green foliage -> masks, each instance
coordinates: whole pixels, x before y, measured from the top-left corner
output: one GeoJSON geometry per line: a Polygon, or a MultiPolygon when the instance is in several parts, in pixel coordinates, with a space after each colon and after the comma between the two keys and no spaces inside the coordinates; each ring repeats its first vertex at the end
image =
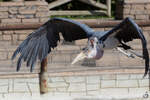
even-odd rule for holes
{"type": "Polygon", "coordinates": [[[103,19],[107,19],[105,18],[109,19],[107,18],[113,18],[113,16],[111,17],[106,16],[92,15],[93,16],[89,15],[79,15],[81,16],[77,15],[79,16],[75,15],[63,16],[64,15],[59,16],[61,15],[58,16],[58,15],[54,16],[50,16],[51,18],[55,17],[59,17],[73,19],[100,19],[98,18],[103,19]]]}

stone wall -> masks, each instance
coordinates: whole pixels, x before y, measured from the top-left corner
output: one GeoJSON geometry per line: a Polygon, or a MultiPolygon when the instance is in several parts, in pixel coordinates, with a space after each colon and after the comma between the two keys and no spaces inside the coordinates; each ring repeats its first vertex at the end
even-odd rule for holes
{"type": "MultiPolygon", "coordinates": [[[[12,62],[11,59],[12,54],[19,44],[21,42],[25,39],[28,34],[34,31],[34,29],[28,30],[23,30],[10,30],[0,31],[0,99],[4,100],[13,99],[11,98],[26,100],[26,98],[36,100],[34,99],[46,98],[46,99],[50,96],[56,96],[54,97],[63,96],[78,96],[76,97],[83,96],[101,96],[105,98],[109,98],[111,99],[119,97],[139,98],[142,99],[146,91],[148,91],[148,81],[147,76],[144,80],[142,77],[144,72],[144,62],[142,59],[138,58],[133,59],[125,57],[125,56],[114,50],[108,51],[105,52],[104,57],[100,60],[96,61],[86,60],[80,62],[74,65],[69,65],[75,57],[85,45],[87,43],[87,39],[81,40],[76,41],[74,45],[62,45],[63,40],[62,37],[60,43],[58,43],[58,47],[54,49],[48,57],[48,63],[49,81],[48,85],[49,89],[49,93],[46,97],[40,96],[39,87],[39,78],[38,74],[40,69],[39,63],[35,64],[35,68],[32,74],[23,62],[23,64],[20,72],[16,72],[16,63],[17,59],[12,62]]],[[[40,1],[27,1],[25,2],[0,2],[0,23],[3,24],[12,23],[10,24],[17,23],[23,23],[44,22],[48,20],[48,15],[47,3],[40,1]]],[[[150,47],[150,26],[143,26],[142,29],[147,40],[148,44],[148,50],[150,47]]],[[[141,42],[137,40],[130,43],[129,44],[133,46],[133,48],[139,52],[141,52],[141,42]]],[[[104,31],[111,29],[113,27],[109,26],[108,27],[94,28],[95,30],[104,31]]]]}
{"type": "Polygon", "coordinates": [[[0,2],[0,23],[27,23],[40,22],[44,22],[48,20],[49,15],[48,4],[46,2],[42,1],[27,1],[25,2],[0,2]]]}
{"type": "Polygon", "coordinates": [[[115,15],[116,19],[123,19],[127,17],[130,17],[137,20],[149,20],[150,18],[150,1],[148,0],[117,0],[116,10],[116,14],[115,15]]]}
{"type": "MultiPolygon", "coordinates": [[[[1,76],[0,79],[0,99],[3,100],[7,99],[8,100],[21,100],[27,100],[25,99],[36,100],[36,99],[41,100],[45,98],[43,97],[49,98],[53,97],[57,98],[56,100],[60,97],[62,97],[62,99],[60,100],[65,100],[65,97],[70,97],[74,98],[68,100],[74,100],[78,98],[80,100],[79,98],[84,98],[84,96],[91,97],[95,98],[96,100],[104,100],[102,99],[109,100],[149,100],[145,98],[144,99],[145,94],[149,94],[148,89],[149,81],[147,77],[143,80],[143,74],[134,74],[130,73],[132,74],[101,74],[97,75],[93,74],[94,75],[82,75],[78,74],[74,75],[68,74],[64,76],[64,75],[59,76],[59,74],[56,75],[58,76],[50,76],[53,74],[49,74],[48,89],[48,93],[44,95],[40,95],[39,88],[39,84],[38,75],[36,74],[32,74],[21,76],[17,75],[5,76],[1,76]]],[[[87,100],[89,100],[88,97],[87,100]]]]}
{"type": "MultiPolygon", "coordinates": [[[[138,57],[134,58],[136,59],[128,58],[122,54],[115,50],[109,50],[105,51],[105,53],[102,59],[100,60],[95,61],[93,60],[87,60],[81,61],[78,63],[74,65],[70,65],[70,64],[78,53],[79,53],[86,44],[87,43],[87,39],[79,40],[77,42],[76,40],[74,45],[62,45],[62,43],[63,39],[61,37],[61,41],[58,43],[58,47],[54,49],[48,57],[48,66],[49,72],[68,71],[77,71],[84,70],[99,69],[116,68],[120,69],[121,68],[127,68],[133,66],[131,67],[137,69],[139,68],[144,69],[144,63],[143,59],[137,58],[138,57]]],[[[34,30],[10,30],[8,31],[1,31],[2,40],[0,42],[0,66],[6,66],[4,67],[0,67],[0,73],[7,72],[12,73],[10,72],[15,73],[16,67],[16,63],[17,59],[15,59],[12,63],[11,58],[12,54],[15,50],[19,44],[21,42],[25,39],[27,35],[33,31],[34,30]],[[9,72],[8,70],[9,68],[9,72]]],[[[148,26],[143,26],[145,27],[141,27],[146,38],[148,43],[148,49],[150,48],[150,44],[149,46],[150,40],[150,27],[148,26]]],[[[141,47],[141,41],[139,40],[135,40],[135,41],[128,43],[138,52],[142,52],[141,47]]],[[[29,74],[29,68],[26,67],[25,63],[23,63],[22,67],[20,72],[28,72],[29,74]]],[[[94,28],[95,30],[104,31],[113,28],[108,26],[108,27],[98,28],[94,28]]],[[[38,63],[34,66],[36,66],[34,72],[39,72],[40,64],[38,63]]]]}

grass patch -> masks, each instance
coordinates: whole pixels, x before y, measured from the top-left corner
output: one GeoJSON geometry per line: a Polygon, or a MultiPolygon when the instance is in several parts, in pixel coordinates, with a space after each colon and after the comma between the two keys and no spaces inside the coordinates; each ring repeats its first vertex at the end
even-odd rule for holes
{"type": "Polygon", "coordinates": [[[103,19],[114,18],[114,16],[110,17],[106,16],[92,15],[77,15],[79,16],[73,15],[66,16],[60,15],[53,15],[55,16],[50,16],[50,18],[59,17],[63,18],[76,19],[103,19]]]}

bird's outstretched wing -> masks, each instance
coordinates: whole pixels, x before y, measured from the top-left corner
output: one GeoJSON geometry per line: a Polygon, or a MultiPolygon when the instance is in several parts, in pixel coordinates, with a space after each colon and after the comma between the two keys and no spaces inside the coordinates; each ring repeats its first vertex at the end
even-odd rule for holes
{"type": "Polygon", "coordinates": [[[12,61],[15,58],[18,53],[20,53],[20,56],[17,62],[17,71],[19,71],[21,66],[22,61],[23,59],[26,63],[27,61],[27,66],[31,66],[30,72],[31,70],[32,72],[35,63],[38,58],[41,62],[47,55],[47,54],[51,52],[51,48],[53,48],[57,46],[57,43],[60,39],[59,32],[61,32],[63,36],[63,38],[67,41],[71,41],[80,39],[87,38],[92,34],[93,30],[84,24],[82,24],[78,22],[72,20],[61,18],[53,18],[48,21],[38,29],[30,34],[19,46],[14,53],[12,57],[12,61]]]}
{"type": "Polygon", "coordinates": [[[116,37],[121,43],[121,41],[126,42],[128,42],[133,40],[134,39],[140,39],[142,44],[143,50],[143,59],[145,59],[145,72],[144,76],[146,76],[149,70],[149,54],[147,48],[147,43],[145,38],[142,32],[142,31],[136,23],[130,18],[127,18],[125,19],[118,25],[111,30],[106,33],[101,39],[104,41],[107,37],[112,36],[116,37]]]}

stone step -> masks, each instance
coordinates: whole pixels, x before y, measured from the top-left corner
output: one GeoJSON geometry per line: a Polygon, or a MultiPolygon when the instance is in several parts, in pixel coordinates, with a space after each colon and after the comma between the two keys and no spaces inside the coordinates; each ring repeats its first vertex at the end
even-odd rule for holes
{"type": "MultiPolygon", "coordinates": [[[[140,68],[144,69],[145,64],[143,59],[139,58],[136,57],[135,59],[127,57],[115,50],[106,50],[102,59],[98,60],[88,60],[86,59],[82,61],[80,61],[74,65],[71,65],[71,63],[84,46],[80,45],[59,45],[58,47],[53,50],[52,50],[51,54],[48,55],[48,68],[49,72],[60,71],[74,71],[87,70],[91,70],[99,68],[99,69],[103,68],[107,69],[124,68],[140,68]]],[[[17,47],[17,45],[11,45],[11,43],[9,42],[0,42],[0,73],[7,72],[16,72],[16,68],[18,55],[17,57],[13,62],[11,61],[11,57],[14,51],[17,47]]],[[[28,73],[30,72],[30,68],[27,68],[25,63],[23,63],[22,66],[20,73],[25,72],[23,73],[28,73]]],[[[35,73],[39,72],[40,68],[40,63],[38,62],[35,66],[33,73],[35,73]]],[[[136,51],[140,53],[143,51],[140,49],[140,45],[135,45],[133,46],[137,46],[137,47],[136,51]]]]}

